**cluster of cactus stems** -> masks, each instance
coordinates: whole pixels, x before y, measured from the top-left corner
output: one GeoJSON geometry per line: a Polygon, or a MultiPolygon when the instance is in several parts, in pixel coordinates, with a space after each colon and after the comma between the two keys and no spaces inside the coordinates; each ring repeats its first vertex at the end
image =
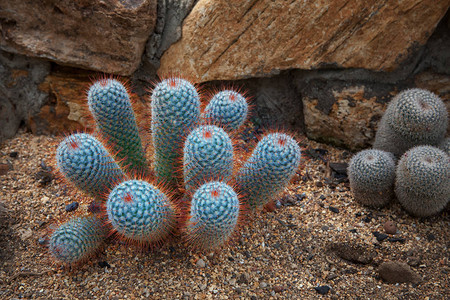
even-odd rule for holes
{"type": "Polygon", "coordinates": [[[96,123],[96,134],[79,133],[69,136],[60,143],[56,157],[58,168],[64,178],[103,206],[100,213],[75,217],[64,223],[55,230],[50,239],[50,252],[57,261],[72,264],[83,260],[97,250],[108,236],[113,234],[127,241],[141,245],[160,244],[174,234],[183,234],[185,242],[193,248],[200,250],[213,250],[222,247],[234,235],[247,210],[257,210],[278,196],[289,183],[300,165],[301,151],[296,141],[286,133],[276,132],[263,136],[247,160],[239,167],[236,162],[234,144],[230,134],[239,129],[247,118],[248,106],[246,98],[237,91],[226,89],[215,94],[202,113],[200,95],[195,86],[186,80],[178,77],[172,77],[161,81],[154,88],[151,97],[151,135],[153,154],[151,161],[146,158],[139,132],[137,119],[132,107],[128,90],[120,81],[110,78],[96,81],[88,91],[88,105],[96,123]]]}
{"type": "Polygon", "coordinates": [[[448,113],[442,100],[434,94],[428,91],[420,89],[409,89],[398,94],[389,104],[380,122],[373,147],[376,148],[359,152],[351,160],[348,169],[350,184],[355,200],[367,206],[380,207],[388,203],[394,195],[406,211],[413,216],[427,217],[438,213],[443,210],[450,201],[450,177],[449,138],[445,138],[448,125],[448,113]]]}

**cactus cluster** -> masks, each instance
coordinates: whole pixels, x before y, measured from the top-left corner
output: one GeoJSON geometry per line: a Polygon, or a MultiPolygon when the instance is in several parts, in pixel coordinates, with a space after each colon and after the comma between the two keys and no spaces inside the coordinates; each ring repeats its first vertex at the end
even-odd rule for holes
{"type": "Polygon", "coordinates": [[[97,199],[102,205],[100,214],[71,219],[53,232],[50,253],[58,260],[65,263],[75,263],[94,253],[106,236],[104,229],[128,241],[143,245],[162,242],[174,233],[184,233],[184,240],[192,247],[201,250],[214,250],[225,244],[235,233],[244,208],[258,209],[279,195],[293,177],[300,164],[301,153],[297,142],[287,134],[277,132],[266,135],[259,141],[250,157],[237,170],[236,155],[230,133],[239,129],[247,118],[248,106],[245,97],[236,91],[226,90],[216,93],[202,113],[199,93],[193,84],[179,77],[173,77],[160,81],[154,88],[151,97],[151,136],[153,147],[152,164],[150,169],[143,149],[135,117],[127,90],[119,81],[112,79],[103,79],[93,84],[88,93],[88,104],[96,122],[97,132],[92,135],[84,133],[72,135],[63,140],[57,150],[57,158],[59,169],[65,178],[86,194],[97,199]],[[97,135],[106,143],[106,147],[97,139],[97,135]]]}
{"type": "Polygon", "coordinates": [[[380,122],[373,146],[375,149],[361,151],[352,158],[348,169],[350,184],[355,200],[365,205],[379,207],[384,206],[394,194],[405,210],[412,215],[424,217],[436,214],[443,210],[450,200],[449,151],[449,138],[445,138],[448,125],[448,113],[442,100],[434,94],[428,91],[420,89],[409,89],[398,94],[389,104],[380,122]]]}

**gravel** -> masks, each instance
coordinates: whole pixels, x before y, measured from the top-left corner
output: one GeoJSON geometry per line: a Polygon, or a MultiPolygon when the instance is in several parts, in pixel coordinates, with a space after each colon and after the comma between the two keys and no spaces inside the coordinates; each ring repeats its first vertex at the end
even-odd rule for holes
{"type": "Polygon", "coordinates": [[[6,174],[0,176],[0,198],[7,208],[7,221],[0,223],[0,299],[24,298],[29,299],[229,299],[322,299],[315,287],[333,287],[325,297],[337,299],[353,299],[357,296],[373,299],[444,299],[450,288],[449,216],[447,211],[431,218],[420,219],[408,216],[396,202],[380,210],[363,207],[354,202],[347,181],[328,183],[332,172],[326,162],[347,163],[351,156],[342,150],[304,139],[305,152],[310,154],[290,186],[280,197],[293,196],[296,200],[294,205],[284,205],[271,212],[258,212],[242,225],[240,235],[222,249],[212,254],[191,252],[176,238],[159,248],[145,250],[111,239],[103,250],[84,264],[71,269],[56,265],[49,256],[47,248],[38,242],[39,237],[46,237],[54,224],[72,215],[65,212],[66,203],[79,202],[77,213],[86,212],[91,200],[58,180],[54,180],[49,169],[54,166],[54,153],[61,137],[35,136],[28,133],[22,133],[0,145],[0,164],[9,166],[6,174]],[[412,272],[423,280],[419,284],[405,283],[391,284],[381,278],[378,272],[380,264],[386,261],[402,262],[408,259],[414,266],[409,266],[412,272]],[[363,263],[356,263],[329,253],[330,245],[355,245],[356,251],[370,251],[370,258],[363,258],[363,263]],[[387,216],[401,229],[382,242],[377,241],[372,232],[385,232],[383,226],[387,216]],[[39,171],[47,172],[44,177],[35,176],[39,171]],[[18,152],[17,157],[9,157],[11,152],[18,152]],[[339,213],[332,212],[329,207],[337,208],[339,213]],[[205,266],[197,266],[201,259],[205,266]],[[323,200],[319,200],[320,195],[326,196],[323,200]],[[414,255],[406,256],[412,251],[414,255]]]}

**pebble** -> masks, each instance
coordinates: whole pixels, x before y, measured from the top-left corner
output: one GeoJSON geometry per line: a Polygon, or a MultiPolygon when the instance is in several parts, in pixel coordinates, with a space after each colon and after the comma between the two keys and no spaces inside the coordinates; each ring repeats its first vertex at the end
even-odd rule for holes
{"type": "Polygon", "coordinates": [[[44,246],[46,246],[49,242],[48,238],[46,237],[40,237],[38,240],[39,245],[44,246]]]}
{"type": "Polygon", "coordinates": [[[248,284],[249,282],[249,275],[245,273],[241,274],[237,282],[240,284],[248,284]]]}
{"type": "Polygon", "coordinates": [[[318,181],[315,183],[316,187],[322,187],[325,185],[320,181],[318,181]]]}
{"type": "Polygon", "coordinates": [[[0,163],[0,176],[5,175],[7,174],[10,168],[9,169],[9,165],[4,163],[0,163]]]}
{"type": "Polygon", "coordinates": [[[336,253],[336,255],[345,260],[355,263],[368,264],[372,261],[375,256],[374,252],[369,250],[367,246],[360,245],[354,244],[350,242],[342,242],[340,243],[335,243],[330,246],[331,250],[336,253]]]}
{"type": "Polygon", "coordinates": [[[300,194],[296,194],[295,196],[297,200],[297,201],[301,201],[307,197],[306,193],[304,192],[300,194]]]}
{"type": "Polygon", "coordinates": [[[372,232],[375,237],[376,237],[377,241],[381,241],[380,242],[386,239],[387,237],[388,239],[388,235],[375,231],[376,232],[372,232]]]}
{"type": "Polygon", "coordinates": [[[273,287],[273,291],[276,293],[280,293],[284,291],[286,289],[285,287],[280,285],[277,285],[273,287]]]}
{"type": "Polygon", "coordinates": [[[329,210],[333,212],[334,213],[339,213],[339,209],[335,207],[331,206],[329,206],[329,210]]]}
{"type": "Polygon", "coordinates": [[[106,261],[99,261],[98,263],[99,267],[104,268],[111,268],[111,265],[106,261]]]}
{"type": "Polygon", "coordinates": [[[429,233],[428,235],[427,233],[427,240],[430,241],[434,241],[436,238],[434,234],[433,233],[429,233]]]}
{"type": "Polygon", "coordinates": [[[12,158],[17,158],[18,156],[18,152],[17,151],[13,151],[9,153],[9,156],[12,158]]]}
{"type": "Polygon", "coordinates": [[[378,272],[381,278],[385,281],[389,283],[407,283],[405,282],[417,283],[421,281],[420,276],[412,270],[408,264],[402,262],[389,261],[381,263],[378,269],[378,272]]]}
{"type": "Polygon", "coordinates": [[[206,264],[204,260],[203,259],[199,259],[198,261],[197,259],[196,266],[200,268],[205,268],[206,266],[206,264]]]}
{"type": "Polygon", "coordinates": [[[326,295],[329,291],[331,288],[329,286],[325,285],[326,286],[319,286],[314,288],[318,293],[322,295],[326,295]]]}
{"type": "Polygon", "coordinates": [[[73,202],[67,205],[66,206],[65,208],[66,212],[70,212],[74,211],[79,207],[79,203],[77,202],[73,202]]]}
{"type": "Polygon", "coordinates": [[[388,238],[388,241],[391,242],[397,242],[404,243],[405,241],[405,239],[403,238],[398,237],[394,237],[392,238],[388,238]]]}
{"type": "Polygon", "coordinates": [[[259,287],[264,289],[265,288],[267,287],[267,283],[263,282],[260,282],[259,287]]]}
{"type": "Polygon", "coordinates": [[[395,234],[397,232],[397,228],[395,223],[393,221],[389,220],[385,222],[383,226],[384,230],[387,234],[395,234]]]}

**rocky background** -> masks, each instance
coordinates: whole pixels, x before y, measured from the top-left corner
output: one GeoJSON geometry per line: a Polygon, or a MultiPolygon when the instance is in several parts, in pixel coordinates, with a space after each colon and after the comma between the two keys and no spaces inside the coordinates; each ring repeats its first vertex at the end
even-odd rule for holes
{"type": "Polygon", "coordinates": [[[181,74],[197,83],[216,86],[228,84],[247,90],[255,106],[254,121],[304,132],[310,138],[355,150],[370,147],[379,120],[390,99],[401,90],[410,87],[419,87],[431,90],[441,96],[450,108],[450,0],[411,0],[393,1],[373,0],[321,1],[221,0],[106,0],[100,1],[78,0],[0,0],[0,142],[13,136],[22,125],[34,133],[59,133],[83,128],[89,124],[84,110],[85,92],[92,80],[102,74],[114,74],[130,80],[134,91],[141,96],[142,105],[147,105],[149,82],[167,74],[181,74]]]}

